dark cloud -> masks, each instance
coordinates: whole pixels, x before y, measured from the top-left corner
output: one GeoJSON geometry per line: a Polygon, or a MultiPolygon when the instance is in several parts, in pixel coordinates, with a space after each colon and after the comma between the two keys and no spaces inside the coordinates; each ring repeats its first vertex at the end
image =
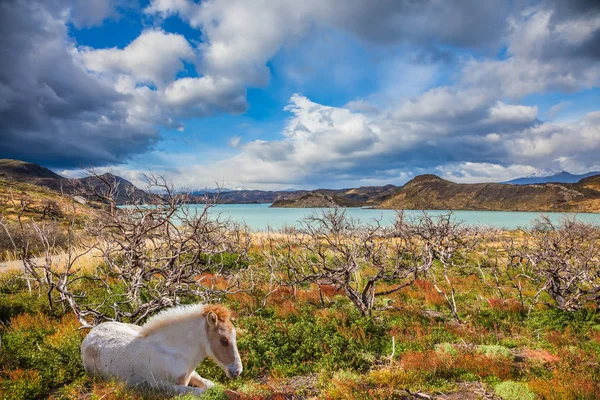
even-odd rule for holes
{"type": "Polygon", "coordinates": [[[600,12],[600,1],[596,0],[551,0],[547,2],[551,8],[555,10],[553,17],[555,20],[559,21],[565,18],[588,16],[597,16],[600,12]]]}
{"type": "Polygon", "coordinates": [[[367,40],[381,43],[405,40],[422,43],[438,43],[469,47],[478,47],[497,41],[505,31],[505,18],[516,9],[511,1],[493,1],[465,0],[457,2],[427,0],[423,1],[405,0],[387,0],[381,1],[359,0],[350,0],[337,3],[332,18],[337,25],[354,32],[360,37],[367,40]]]}
{"type": "Polygon", "coordinates": [[[72,168],[85,164],[99,165],[121,163],[132,155],[146,151],[157,141],[158,131],[154,127],[129,124],[124,104],[127,98],[86,71],[79,61],[73,44],[69,42],[63,14],[66,5],[57,1],[3,1],[0,5],[0,114],[1,157],[23,159],[54,167],[72,168]]]}

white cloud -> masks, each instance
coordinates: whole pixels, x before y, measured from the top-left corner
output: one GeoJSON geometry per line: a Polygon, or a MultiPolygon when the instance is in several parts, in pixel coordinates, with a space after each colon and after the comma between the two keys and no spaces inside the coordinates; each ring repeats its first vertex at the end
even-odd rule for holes
{"type": "MultiPolygon", "coordinates": [[[[412,115],[402,107],[411,107],[424,99],[416,99],[408,105],[400,106],[402,113],[383,110],[375,112],[370,107],[367,114],[341,107],[324,106],[299,95],[293,95],[286,109],[293,113],[279,140],[269,141],[260,140],[249,142],[240,147],[241,153],[235,157],[212,164],[197,166],[190,169],[202,170],[204,174],[191,174],[205,180],[204,184],[222,180],[234,185],[270,188],[314,185],[318,182],[331,183],[358,181],[401,183],[418,173],[436,172],[449,179],[464,182],[503,181],[530,174],[549,166],[559,169],[569,166],[572,171],[592,169],[598,164],[596,155],[600,148],[599,113],[592,113],[573,123],[556,124],[537,121],[537,109],[533,107],[494,102],[480,102],[477,107],[466,107],[467,114],[485,115],[489,118],[473,122],[462,112],[449,112],[427,123],[425,130],[422,114],[412,115]]],[[[423,98],[428,99],[436,94],[424,93],[423,98]]],[[[448,92],[442,91],[444,100],[448,92]]]]}
{"type": "MultiPolygon", "coordinates": [[[[291,97],[287,110],[292,115],[281,135],[270,141],[231,139],[230,145],[239,151],[238,156],[200,166],[195,178],[222,181],[224,177],[244,185],[280,185],[359,180],[372,183],[382,176],[395,182],[422,171],[443,167],[443,173],[491,179],[491,175],[506,176],[528,168],[561,167],[584,169],[596,165],[599,131],[596,113],[562,125],[538,120],[538,107],[518,104],[523,96],[551,91],[571,92],[600,86],[599,42],[600,14],[591,7],[581,12],[579,3],[543,1],[523,10],[520,2],[487,2],[467,0],[457,4],[437,1],[387,2],[332,0],[208,0],[200,2],[185,0],[152,0],[144,11],[156,28],[146,29],[124,48],[77,48],[66,25],[93,26],[118,15],[126,0],[100,0],[89,5],[79,0],[55,0],[47,2],[33,0],[10,7],[0,2],[0,36],[7,39],[0,74],[0,126],[5,146],[16,157],[42,137],[44,145],[35,155],[37,161],[48,159],[72,167],[82,160],[101,164],[122,163],[137,153],[148,151],[158,142],[160,126],[182,131],[184,119],[223,113],[243,113],[247,108],[246,89],[268,85],[274,58],[302,53],[290,58],[279,80],[312,68],[327,71],[323,76],[352,93],[355,87],[372,84],[374,93],[355,92],[364,97],[339,108],[318,103],[298,94],[291,97]],[[199,32],[201,42],[189,42],[184,36],[159,29],[159,19],[176,15],[199,32]],[[357,55],[334,51],[341,42],[367,50],[359,55],[372,58],[357,71],[352,67],[357,55]],[[315,37],[335,38],[315,46],[315,37]],[[293,63],[311,51],[304,63],[293,63]],[[320,53],[328,53],[315,65],[320,53]],[[445,85],[431,88],[442,79],[445,85]],[[466,54],[475,49],[476,58],[466,54]]],[[[558,104],[547,113],[551,119],[560,108],[558,104]]],[[[292,94],[285,82],[279,89],[292,94]]]]}
{"type": "MultiPolygon", "coordinates": [[[[412,42],[424,45],[433,37],[443,44],[478,47],[483,43],[495,42],[505,28],[502,16],[508,16],[511,7],[500,2],[464,1],[460,6],[438,1],[373,3],[369,0],[354,0],[350,3],[344,0],[292,0],[284,2],[277,0],[217,0],[198,2],[179,0],[153,0],[143,12],[164,18],[176,15],[193,27],[202,31],[204,39],[200,47],[203,54],[202,69],[212,75],[236,77],[251,86],[262,86],[269,82],[269,70],[266,65],[267,61],[283,47],[307,35],[314,34],[315,30],[340,30],[364,41],[377,44],[412,42]],[[452,20],[453,24],[439,24],[443,20],[452,20]]],[[[331,68],[337,68],[342,65],[335,65],[331,68]]]]}
{"type": "Polygon", "coordinates": [[[71,0],[72,6],[70,10],[70,16],[75,26],[79,28],[84,27],[90,27],[100,25],[108,18],[119,18],[119,8],[126,8],[130,6],[125,0],[95,0],[91,1],[87,0],[71,0]]]}
{"type": "Polygon", "coordinates": [[[532,123],[536,120],[538,112],[537,106],[533,107],[529,106],[504,104],[506,103],[498,101],[489,111],[489,116],[486,122],[493,124],[511,123],[509,124],[518,123],[532,123]]]}
{"type": "Polygon", "coordinates": [[[536,168],[528,165],[510,165],[504,166],[499,164],[485,163],[462,162],[443,165],[436,168],[436,171],[444,178],[454,182],[465,183],[494,182],[502,182],[529,175],[539,171],[536,168]]]}
{"type": "Polygon", "coordinates": [[[175,79],[176,74],[184,68],[183,60],[195,62],[195,53],[189,42],[182,35],[167,33],[160,29],[150,29],[144,31],[132,42],[123,49],[114,48],[106,49],[93,49],[88,47],[81,50],[81,56],[87,68],[95,72],[108,75],[113,74],[118,75],[122,74],[133,77],[136,83],[148,83],[161,87],[175,79]]]}
{"type": "Polygon", "coordinates": [[[540,5],[509,18],[509,33],[506,39],[508,56],[505,60],[471,59],[465,63],[462,76],[462,84],[477,87],[486,87],[496,93],[498,97],[507,96],[513,98],[519,98],[532,93],[541,93],[549,91],[573,92],[600,85],[600,63],[598,63],[598,37],[600,33],[600,12],[592,12],[579,16],[561,15],[554,10],[540,5]]]}
{"type": "Polygon", "coordinates": [[[228,145],[233,148],[237,148],[238,147],[240,143],[242,138],[239,136],[232,136],[228,141],[228,145]]]}

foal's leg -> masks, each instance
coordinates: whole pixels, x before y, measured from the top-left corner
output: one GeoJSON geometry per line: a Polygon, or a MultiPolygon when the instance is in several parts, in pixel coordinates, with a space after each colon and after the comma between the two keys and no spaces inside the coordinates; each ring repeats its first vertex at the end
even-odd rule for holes
{"type": "Polygon", "coordinates": [[[192,371],[189,382],[189,385],[192,386],[199,388],[205,389],[209,389],[213,387],[214,387],[214,383],[211,381],[207,379],[200,377],[198,373],[196,371],[192,371]]]}
{"type": "Polygon", "coordinates": [[[159,382],[158,384],[151,385],[158,389],[163,390],[177,394],[186,394],[201,395],[207,390],[205,389],[196,387],[192,387],[183,385],[174,384],[167,382],[159,382]]]}

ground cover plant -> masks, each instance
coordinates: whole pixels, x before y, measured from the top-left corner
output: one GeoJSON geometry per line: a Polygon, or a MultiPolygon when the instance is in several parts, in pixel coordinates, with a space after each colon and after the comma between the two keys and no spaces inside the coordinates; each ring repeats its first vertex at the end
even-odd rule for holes
{"type": "MultiPolygon", "coordinates": [[[[292,398],[357,399],[439,398],[554,399],[600,399],[600,317],[598,310],[600,279],[599,228],[567,219],[556,225],[542,219],[532,230],[508,232],[461,226],[449,215],[407,220],[400,214],[395,227],[365,226],[349,219],[342,209],[315,215],[299,229],[255,235],[240,227],[207,218],[207,214],[189,215],[178,211],[185,203],[184,195],[168,192],[155,207],[109,208],[86,220],[83,229],[65,229],[73,252],[65,261],[54,262],[52,256],[57,249],[48,239],[43,261],[22,253],[27,272],[12,271],[0,274],[0,399],[157,399],[171,396],[146,389],[129,388],[118,382],[106,382],[85,376],[78,349],[90,326],[108,319],[142,324],[151,314],[171,305],[198,302],[222,302],[234,311],[244,371],[239,379],[228,381],[221,369],[208,360],[198,367],[199,374],[220,384],[205,394],[206,399],[269,399],[292,398]]],[[[25,225],[47,239],[43,221],[28,220],[25,225]]]]}

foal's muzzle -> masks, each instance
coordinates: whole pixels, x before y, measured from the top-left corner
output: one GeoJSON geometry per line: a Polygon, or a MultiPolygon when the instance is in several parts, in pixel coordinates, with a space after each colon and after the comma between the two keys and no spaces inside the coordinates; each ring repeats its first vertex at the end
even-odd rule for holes
{"type": "Polygon", "coordinates": [[[231,365],[227,367],[226,373],[228,377],[228,378],[233,379],[238,377],[242,372],[243,368],[241,364],[231,364],[231,365]]]}

